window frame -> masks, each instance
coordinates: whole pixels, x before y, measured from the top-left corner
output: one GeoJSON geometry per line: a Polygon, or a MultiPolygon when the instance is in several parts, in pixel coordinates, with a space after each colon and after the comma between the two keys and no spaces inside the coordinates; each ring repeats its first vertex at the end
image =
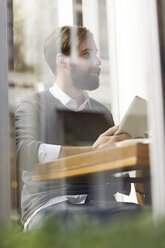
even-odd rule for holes
{"type": "Polygon", "coordinates": [[[1,0],[0,3],[0,38],[1,36],[0,43],[0,84],[1,89],[0,92],[0,135],[1,139],[0,152],[0,221],[2,222],[6,222],[10,217],[10,174],[9,151],[9,118],[8,95],[8,63],[7,40],[7,1],[3,0],[1,0]]]}

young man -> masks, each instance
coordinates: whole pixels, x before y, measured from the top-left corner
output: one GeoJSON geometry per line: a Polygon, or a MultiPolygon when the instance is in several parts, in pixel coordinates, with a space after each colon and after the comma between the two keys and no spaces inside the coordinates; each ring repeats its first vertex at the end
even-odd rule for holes
{"type": "MultiPolygon", "coordinates": [[[[24,183],[21,202],[22,214],[22,219],[26,226],[30,225],[36,217],[46,213],[51,208],[55,212],[62,208],[66,209],[63,203],[70,203],[77,207],[87,202],[87,194],[80,194],[74,195],[68,184],[63,181],[60,185],[56,182],[32,182],[32,170],[34,165],[39,162],[46,162],[55,160],[64,157],[76,154],[104,149],[114,146],[117,142],[131,137],[125,134],[115,136],[114,134],[118,128],[114,123],[111,113],[101,104],[88,96],[87,91],[99,88],[99,78],[101,62],[97,56],[97,48],[92,33],[84,27],[75,27],[65,26],[55,30],[48,38],[45,43],[44,51],[46,60],[49,66],[56,77],[56,82],[50,89],[40,93],[36,93],[25,99],[17,106],[16,113],[16,128],[17,158],[18,164],[22,174],[23,183],[24,183]],[[95,114],[98,118],[90,119],[89,114],[95,114]],[[81,117],[81,114],[86,114],[86,118],[81,117]],[[61,130],[62,127],[66,127],[67,131],[61,130]],[[79,118],[83,120],[78,122],[79,118]],[[84,142],[87,145],[83,146],[84,142]]],[[[110,194],[109,199],[112,198],[110,194]]]]}

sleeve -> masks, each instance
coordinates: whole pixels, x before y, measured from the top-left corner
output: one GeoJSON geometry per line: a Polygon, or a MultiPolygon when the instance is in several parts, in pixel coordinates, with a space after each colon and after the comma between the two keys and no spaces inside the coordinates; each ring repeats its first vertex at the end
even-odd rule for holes
{"type": "Polygon", "coordinates": [[[39,147],[38,154],[39,162],[42,163],[48,162],[58,159],[61,147],[60,145],[55,145],[42,143],[42,145],[41,143],[39,147]]]}
{"type": "Polygon", "coordinates": [[[39,103],[37,104],[35,100],[32,97],[27,100],[25,100],[19,104],[16,108],[15,117],[16,139],[17,159],[17,165],[21,171],[23,170],[32,171],[34,164],[38,163],[39,162],[38,157],[38,150],[41,143],[40,126],[40,112],[38,107],[39,103]]]}

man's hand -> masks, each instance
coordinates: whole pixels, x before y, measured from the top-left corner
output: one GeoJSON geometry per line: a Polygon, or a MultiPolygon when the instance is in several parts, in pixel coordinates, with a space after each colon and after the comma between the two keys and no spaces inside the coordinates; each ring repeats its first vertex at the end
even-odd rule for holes
{"type": "Polygon", "coordinates": [[[128,134],[126,134],[114,135],[114,134],[117,130],[119,126],[114,126],[106,131],[100,135],[93,145],[94,146],[77,147],[73,147],[69,146],[69,147],[62,146],[60,151],[59,158],[61,158],[78,154],[80,154],[92,151],[104,149],[114,147],[118,141],[121,141],[126,139],[130,139],[132,137],[128,134]]]}
{"type": "Polygon", "coordinates": [[[118,124],[117,126],[115,126],[111,128],[110,128],[106,131],[100,135],[93,145],[94,146],[92,146],[94,150],[97,150],[109,148],[115,146],[118,141],[121,141],[126,139],[130,139],[132,137],[128,134],[124,134],[114,135],[114,134],[117,130],[119,128],[118,124]]]}

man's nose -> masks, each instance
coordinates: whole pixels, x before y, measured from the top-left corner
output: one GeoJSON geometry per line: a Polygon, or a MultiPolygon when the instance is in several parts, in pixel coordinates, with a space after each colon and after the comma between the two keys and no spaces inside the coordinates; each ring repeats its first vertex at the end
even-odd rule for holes
{"type": "Polygon", "coordinates": [[[95,60],[95,64],[99,66],[102,64],[101,59],[100,61],[99,57],[96,56],[95,60]]]}

